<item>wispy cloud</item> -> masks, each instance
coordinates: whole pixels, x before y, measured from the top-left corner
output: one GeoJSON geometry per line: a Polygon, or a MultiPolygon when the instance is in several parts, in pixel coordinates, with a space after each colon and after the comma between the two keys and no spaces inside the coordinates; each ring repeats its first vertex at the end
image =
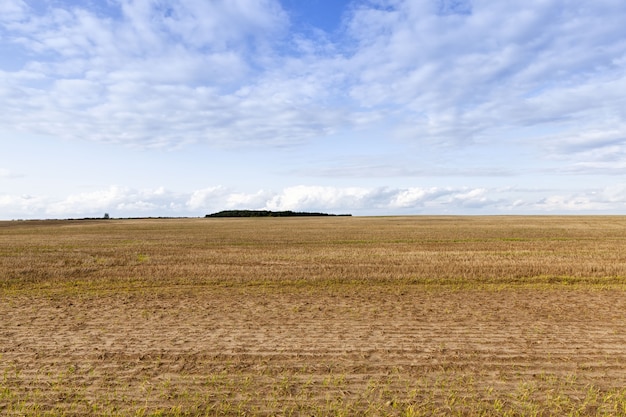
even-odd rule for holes
{"type": "Polygon", "coordinates": [[[2,0],[0,3],[0,15],[3,16],[2,20],[8,22],[17,21],[23,18],[28,11],[28,7],[24,1],[25,0],[2,0]]]}
{"type": "Polygon", "coordinates": [[[460,166],[446,166],[429,163],[422,163],[418,165],[401,157],[392,158],[380,157],[378,158],[356,158],[333,161],[325,161],[317,163],[314,167],[298,168],[291,171],[292,173],[304,176],[327,178],[392,178],[396,177],[411,178],[457,177],[505,177],[519,175],[514,168],[493,167],[472,165],[460,166]]]}
{"type": "Polygon", "coordinates": [[[40,195],[45,185],[32,185],[45,169],[30,165],[22,149],[14,145],[15,161],[1,161],[0,180],[8,184],[0,201],[5,216],[75,217],[100,215],[104,210],[121,215],[197,215],[226,208],[298,209],[368,213],[451,212],[503,212],[623,210],[621,192],[604,190],[626,167],[626,3],[618,1],[552,0],[354,0],[341,16],[341,24],[331,32],[299,23],[280,0],[120,0],[101,2],[0,0],[0,131],[7,132],[1,152],[19,140],[47,141],[72,147],[78,142],[152,159],[147,177],[166,175],[160,163],[168,164],[173,178],[150,178],[143,189],[138,178],[125,184],[125,175],[70,184],[71,166],[64,170],[56,195],[40,195]],[[171,155],[194,159],[196,179],[187,185],[184,163],[171,155]],[[178,181],[171,191],[158,187],[178,181]],[[207,161],[192,154],[189,149],[205,154],[207,161]],[[531,189],[539,181],[546,189],[531,189]]]}
{"type": "MultiPolygon", "coordinates": [[[[626,46],[623,27],[626,6],[619,2],[494,1],[457,2],[403,1],[357,2],[346,16],[345,33],[333,41],[302,32],[289,32],[289,17],[276,0],[158,2],[126,0],[99,6],[107,10],[55,3],[37,12],[22,2],[3,2],[2,22],[7,40],[20,49],[21,70],[2,73],[3,97],[13,110],[0,115],[1,123],[60,137],[124,143],[144,147],[176,147],[193,141],[223,146],[298,144],[368,120],[386,120],[398,135],[407,140],[450,144],[483,140],[497,131],[539,124],[552,124],[558,129],[591,129],[615,119],[624,122],[623,99],[626,86],[626,46]]],[[[594,147],[592,139],[582,145],[594,147]]]]}
{"type": "Polygon", "coordinates": [[[408,140],[458,143],[483,139],[496,129],[515,129],[531,125],[554,124],[554,128],[591,127],[609,121],[607,111],[620,111],[626,81],[623,58],[626,53],[623,26],[619,23],[626,15],[626,6],[616,3],[585,7],[557,1],[505,2],[475,1],[471,13],[443,17],[432,13],[428,2],[394,2],[395,7],[375,9],[364,7],[357,10],[352,21],[351,34],[360,44],[350,62],[361,64],[356,71],[358,82],[351,87],[351,94],[360,104],[398,109],[398,132],[408,140]]]}

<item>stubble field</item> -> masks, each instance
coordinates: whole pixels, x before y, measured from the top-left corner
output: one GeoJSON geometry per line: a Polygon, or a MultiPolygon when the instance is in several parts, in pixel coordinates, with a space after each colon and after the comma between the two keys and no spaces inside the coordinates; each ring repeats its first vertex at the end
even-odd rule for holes
{"type": "Polygon", "coordinates": [[[134,415],[141,416],[215,415],[402,416],[437,415],[626,415],[626,217],[439,217],[204,219],[0,222],[0,414],[12,416],[134,415]]]}

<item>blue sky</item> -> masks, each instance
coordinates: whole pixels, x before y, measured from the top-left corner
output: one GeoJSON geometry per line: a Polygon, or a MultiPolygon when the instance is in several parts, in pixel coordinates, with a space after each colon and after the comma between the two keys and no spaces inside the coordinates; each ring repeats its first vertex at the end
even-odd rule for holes
{"type": "Polygon", "coordinates": [[[281,0],[0,0],[0,219],[56,218],[100,216],[199,216],[225,209],[309,210],[360,215],[429,214],[620,214],[626,212],[626,4],[623,0],[281,0]]]}

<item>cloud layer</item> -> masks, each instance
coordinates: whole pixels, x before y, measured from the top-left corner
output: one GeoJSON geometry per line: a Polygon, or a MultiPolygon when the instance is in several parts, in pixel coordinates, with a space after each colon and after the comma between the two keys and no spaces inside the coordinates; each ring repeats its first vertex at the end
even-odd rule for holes
{"type": "Polygon", "coordinates": [[[512,188],[501,189],[436,187],[424,188],[378,188],[299,186],[291,187],[275,192],[262,190],[251,193],[243,193],[220,186],[197,190],[189,193],[175,193],[162,188],[141,190],[114,186],[92,192],[70,195],[61,199],[23,195],[0,195],[0,212],[7,213],[12,219],[101,217],[108,212],[112,217],[189,216],[199,216],[226,209],[254,209],[328,212],[338,214],[349,213],[357,215],[412,214],[448,214],[475,213],[502,214],[608,212],[623,209],[626,198],[626,182],[607,187],[579,192],[560,193],[553,190],[539,189],[532,190],[535,196],[533,200],[520,200],[519,196],[529,191],[512,188]]]}
{"type": "MultiPolygon", "coordinates": [[[[278,0],[150,0],[70,1],[0,0],[0,139],[8,158],[0,160],[0,186],[11,183],[0,195],[0,214],[6,218],[100,216],[105,211],[118,216],[153,215],[201,215],[226,208],[287,209],[379,214],[421,212],[621,212],[626,206],[624,187],[618,180],[626,168],[626,2],[617,0],[354,0],[346,7],[336,28],[324,30],[303,23],[307,16],[300,16],[278,0]],[[51,195],[44,195],[45,179],[54,174],[38,168],[21,150],[12,155],[8,144],[33,138],[60,144],[48,157],[61,160],[62,147],[88,143],[152,158],[145,186],[122,179],[137,170],[132,163],[119,164],[115,180],[88,178],[82,184],[66,173],[50,181],[51,195]],[[191,163],[171,156],[184,149],[200,150],[207,158],[190,157],[200,179],[188,184],[183,174],[191,163]]],[[[88,177],[88,164],[81,163],[72,177],[88,177]]],[[[85,161],[99,155],[83,155],[85,161]]],[[[71,160],[63,169],[71,172],[71,160]]]]}
{"type": "Polygon", "coordinates": [[[385,0],[355,2],[344,18],[343,30],[331,39],[322,33],[298,32],[277,0],[180,1],[122,0],[92,6],[57,2],[35,8],[35,2],[2,1],[2,41],[17,57],[11,69],[0,72],[0,96],[10,110],[0,115],[0,123],[58,137],[120,143],[142,147],[177,147],[193,141],[223,146],[299,144],[344,129],[381,121],[390,125],[395,134],[409,141],[450,144],[502,139],[503,133],[532,126],[547,127],[529,137],[555,153],[570,154],[585,161],[602,159],[602,150],[624,152],[626,71],[626,44],[625,40],[626,3],[618,1],[517,0],[505,2],[482,0],[449,2],[385,0]],[[597,132],[598,126],[611,126],[610,132],[597,132]],[[574,133],[576,146],[570,146],[574,133]]]}

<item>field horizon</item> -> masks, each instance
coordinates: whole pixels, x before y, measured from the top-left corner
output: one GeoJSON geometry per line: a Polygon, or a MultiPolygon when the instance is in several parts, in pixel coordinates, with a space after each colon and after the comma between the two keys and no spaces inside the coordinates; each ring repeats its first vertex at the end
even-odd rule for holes
{"type": "Polygon", "coordinates": [[[484,215],[386,216],[251,218],[179,218],[0,221],[0,414],[33,416],[124,415],[148,416],[219,415],[368,415],[372,416],[469,415],[626,415],[626,220],[626,215],[484,215]]]}

